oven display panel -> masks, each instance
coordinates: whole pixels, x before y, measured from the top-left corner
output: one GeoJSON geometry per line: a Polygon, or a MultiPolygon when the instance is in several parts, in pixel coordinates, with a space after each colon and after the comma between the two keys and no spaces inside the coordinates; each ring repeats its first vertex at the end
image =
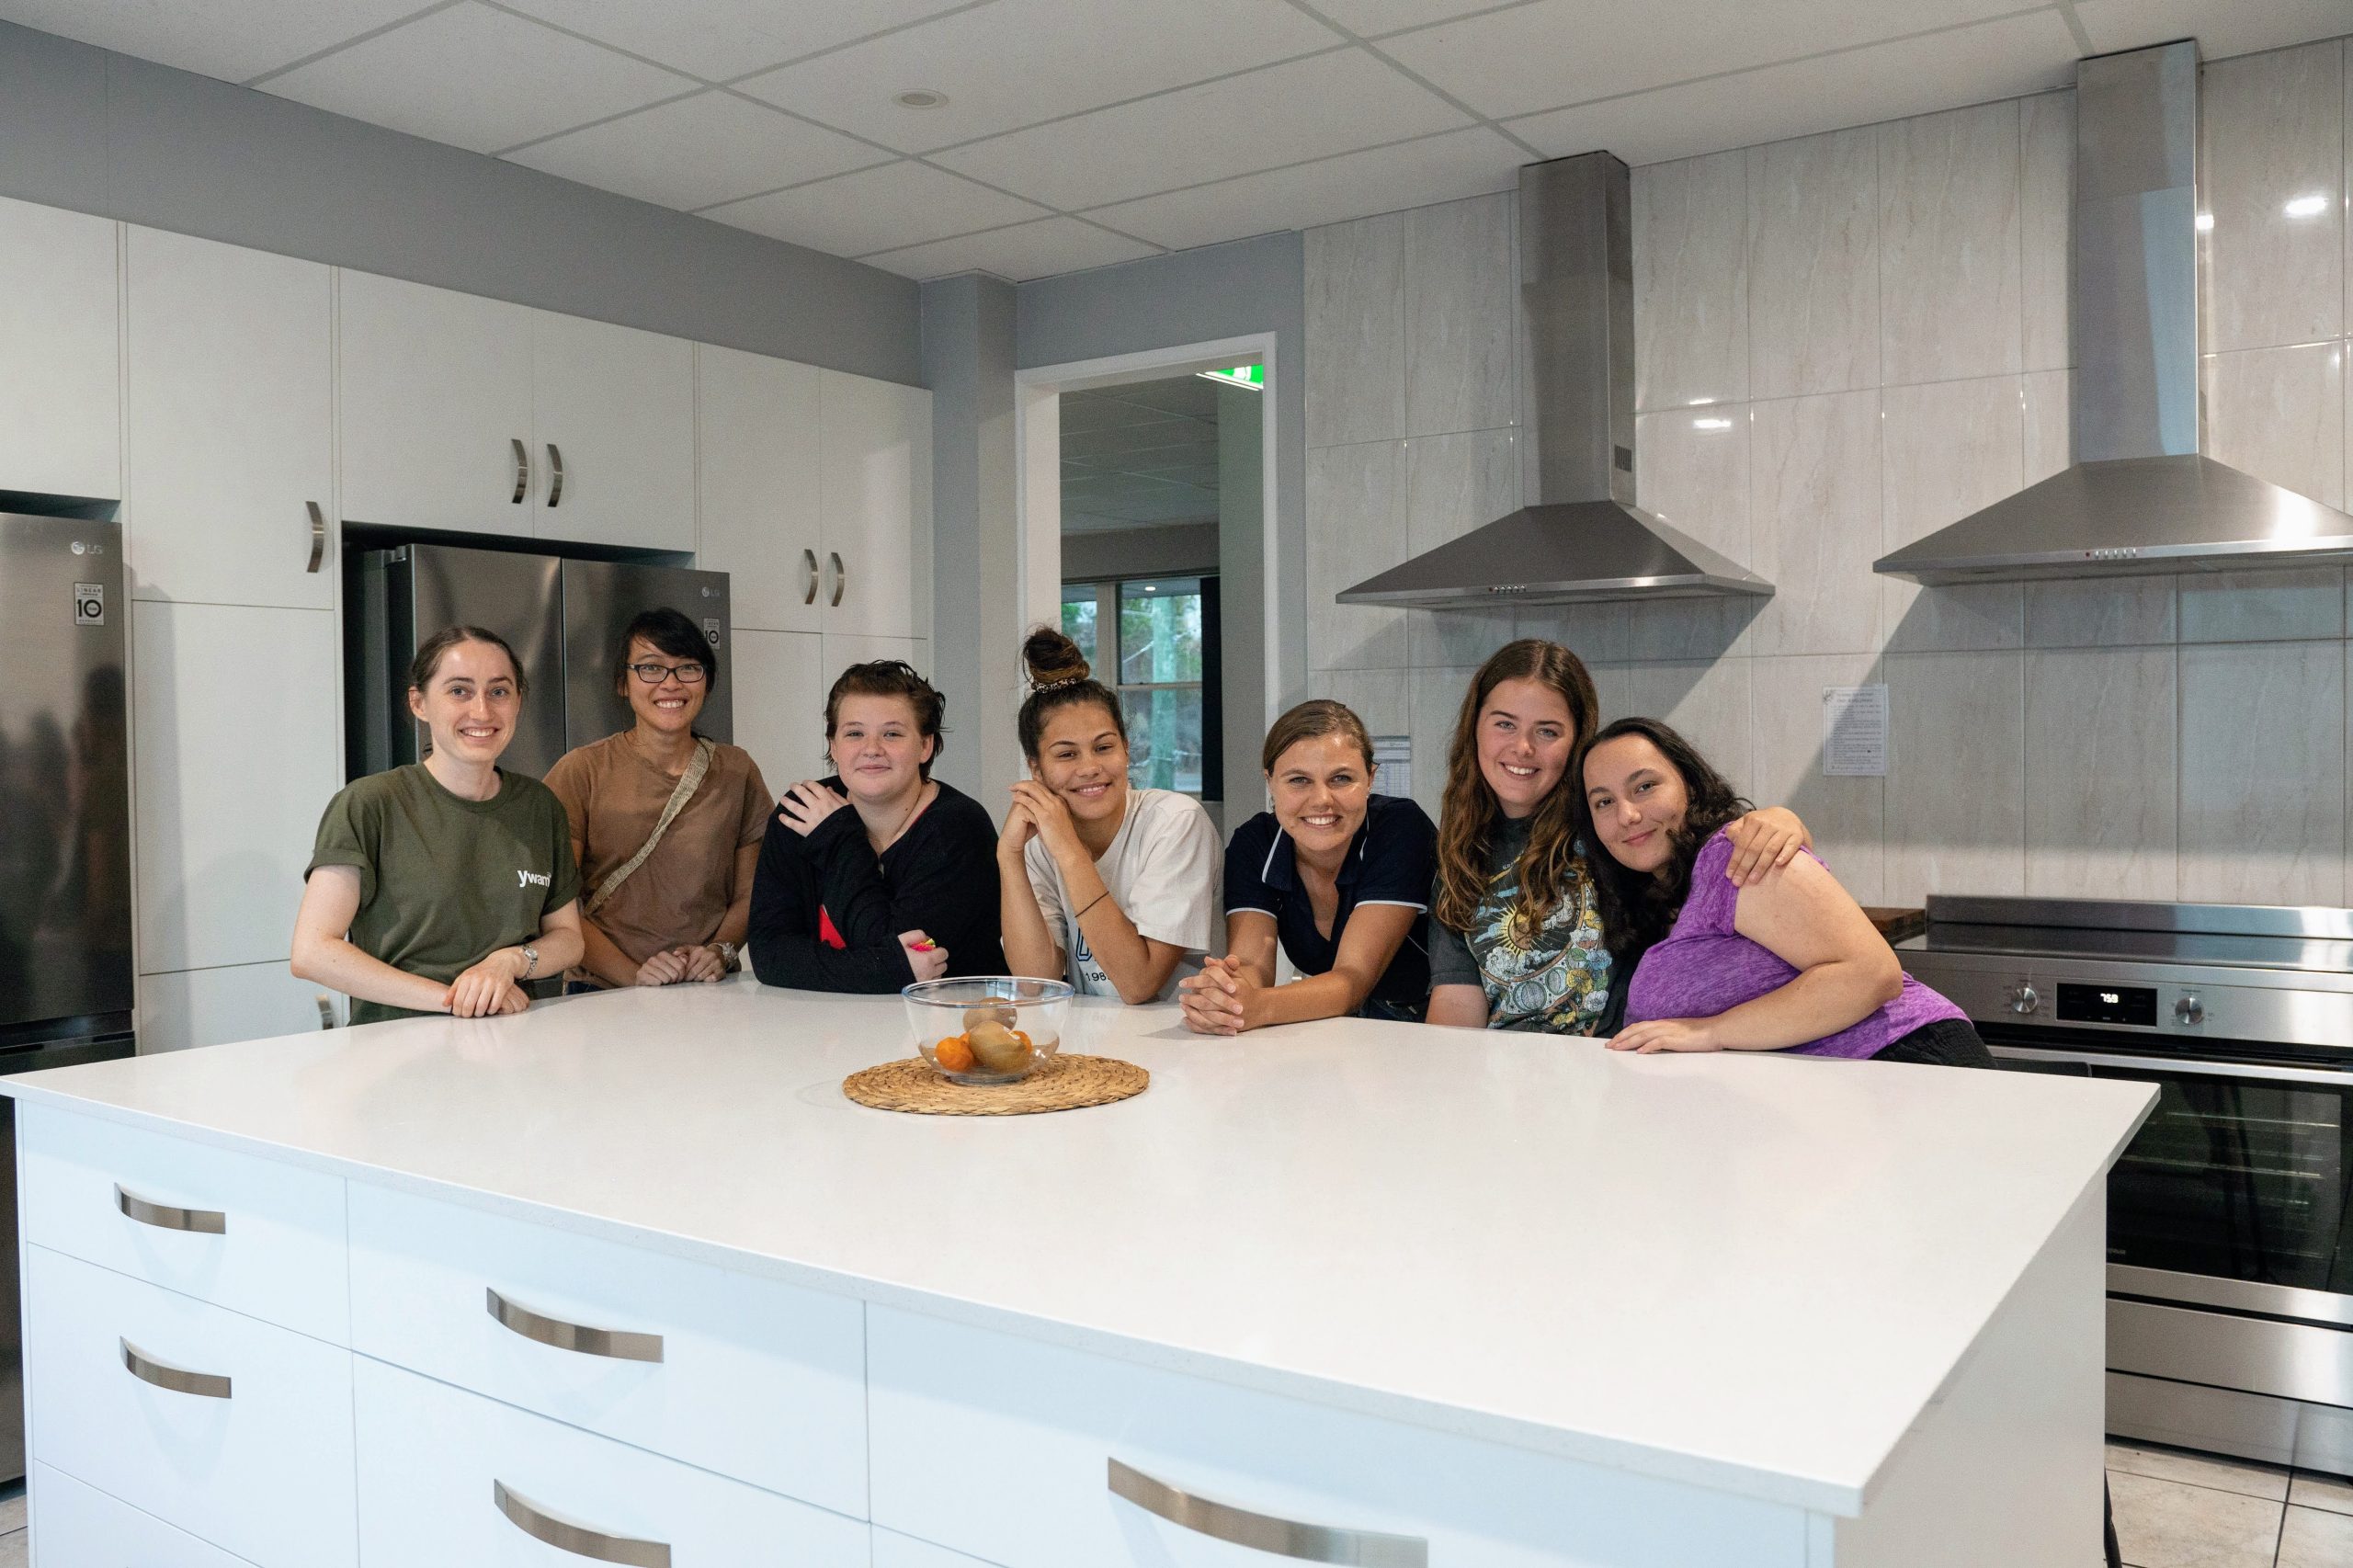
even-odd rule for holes
{"type": "Polygon", "coordinates": [[[2062,1022],[2077,1022],[2154,1028],[2157,1021],[2157,993],[2154,988],[2099,985],[2062,983],[2056,987],[2056,1018],[2062,1022]]]}

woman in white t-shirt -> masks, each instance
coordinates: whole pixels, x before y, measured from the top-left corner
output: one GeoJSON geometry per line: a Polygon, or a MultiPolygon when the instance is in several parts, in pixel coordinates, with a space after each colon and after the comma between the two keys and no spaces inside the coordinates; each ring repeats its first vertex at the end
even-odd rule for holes
{"type": "Polygon", "coordinates": [[[1089,665],[1075,643],[1057,631],[1040,626],[1026,640],[1023,652],[1032,688],[1020,711],[1017,731],[1033,777],[1016,785],[997,848],[1005,952],[1012,972],[1043,978],[1067,977],[1083,994],[1116,995],[1131,1005],[1170,999],[1183,976],[1199,971],[1212,940],[1221,847],[1216,830],[1198,800],[1170,790],[1128,787],[1128,742],[1117,695],[1089,675],[1089,665]]]}

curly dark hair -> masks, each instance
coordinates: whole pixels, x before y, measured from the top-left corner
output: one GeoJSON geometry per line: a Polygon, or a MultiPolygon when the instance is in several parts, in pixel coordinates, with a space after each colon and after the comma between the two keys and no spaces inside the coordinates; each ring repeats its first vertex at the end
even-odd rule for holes
{"type": "Polygon", "coordinates": [[[1572,771],[1575,834],[1586,847],[1607,945],[1615,956],[1638,954],[1665,937],[1686,900],[1699,847],[1715,833],[1754,808],[1677,730],[1655,719],[1634,717],[1618,720],[1600,730],[1579,748],[1572,771]],[[1586,760],[1603,744],[1630,735],[1648,740],[1680,778],[1688,797],[1684,821],[1669,833],[1672,854],[1655,871],[1643,872],[1620,864],[1598,834],[1584,777],[1586,760]]]}

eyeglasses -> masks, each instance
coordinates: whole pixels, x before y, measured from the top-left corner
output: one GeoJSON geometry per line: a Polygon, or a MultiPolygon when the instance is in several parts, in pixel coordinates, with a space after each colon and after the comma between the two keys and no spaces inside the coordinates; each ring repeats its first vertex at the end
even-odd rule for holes
{"type": "Polygon", "coordinates": [[[652,663],[630,665],[629,669],[640,682],[654,687],[673,676],[683,685],[700,684],[706,677],[706,667],[699,663],[688,663],[674,666],[652,663]]]}

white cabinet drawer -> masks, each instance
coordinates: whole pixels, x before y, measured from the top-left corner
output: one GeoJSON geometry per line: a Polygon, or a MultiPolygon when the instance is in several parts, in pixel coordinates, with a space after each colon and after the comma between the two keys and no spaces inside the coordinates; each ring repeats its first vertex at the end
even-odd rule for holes
{"type": "Polygon", "coordinates": [[[33,1528],[40,1540],[40,1568],[246,1568],[243,1561],[38,1461],[30,1466],[28,1480],[33,1528]]]}
{"type": "Polygon", "coordinates": [[[868,1568],[868,1530],[862,1523],[635,1449],[360,1357],[357,1368],[360,1562],[367,1568],[551,1568],[589,1561],[667,1563],[670,1568],[746,1568],[764,1563],[802,1568],[868,1568]],[[576,1532],[568,1550],[548,1543],[566,1527],[576,1532]]]}
{"type": "Polygon", "coordinates": [[[71,1112],[18,1105],[22,1229],[25,1240],[337,1344],[347,1343],[348,1327],[343,1182],[336,1177],[71,1112]]]}
{"type": "Polygon", "coordinates": [[[694,1465],[862,1518],[867,1506],[862,1305],[858,1302],[360,1183],[349,1186],[354,1345],[362,1353],[694,1465]],[[616,1345],[574,1332],[585,1329],[632,1336],[616,1345]]]}
{"type": "MultiPolygon", "coordinates": [[[[1422,1540],[1431,1568],[1803,1568],[1806,1522],[1801,1511],[1650,1480],[873,1306],[868,1313],[873,1523],[1013,1568],[1264,1568],[1278,1558],[1174,1523],[1109,1491],[1111,1460],[1199,1499],[1277,1521],[1422,1540]]],[[[1411,1548],[1323,1560],[1412,1563],[1411,1548]]]]}
{"type": "Polygon", "coordinates": [[[25,1249],[27,1404],[35,1459],[264,1568],[322,1568],[355,1558],[351,1362],[349,1352],[34,1245],[25,1249]]]}
{"type": "Polygon", "coordinates": [[[979,1560],[875,1526],[871,1536],[871,1568],[993,1568],[979,1560]]]}

